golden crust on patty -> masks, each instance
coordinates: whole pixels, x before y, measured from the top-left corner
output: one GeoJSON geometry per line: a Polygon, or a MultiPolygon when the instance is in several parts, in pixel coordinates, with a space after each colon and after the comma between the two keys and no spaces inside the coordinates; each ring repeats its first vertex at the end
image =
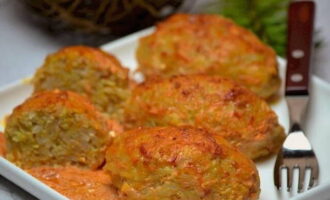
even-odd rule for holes
{"type": "Polygon", "coordinates": [[[144,126],[175,126],[188,125],[206,129],[217,134],[221,135],[233,145],[237,147],[251,158],[256,159],[277,151],[285,137],[283,129],[279,124],[276,114],[270,108],[265,101],[247,89],[228,79],[217,76],[195,75],[183,75],[168,79],[149,81],[139,85],[134,89],[125,109],[125,115],[126,121],[131,127],[144,126]]]}
{"type": "Polygon", "coordinates": [[[100,110],[112,116],[117,118],[121,116],[121,106],[129,94],[129,90],[130,84],[128,76],[128,69],[122,67],[119,61],[113,56],[99,49],[83,46],[72,46],[70,47],[66,47],[48,56],[47,57],[44,63],[37,71],[33,79],[34,87],[35,92],[57,89],[74,91],[89,98],[100,110]]]}
{"type": "Polygon", "coordinates": [[[264,44],[251,32],[237,25],[230,20],[220,16],[214,15],[200,15],[176,14],[157,25],[155,32],[141,39],[136,53],[140,71],[149,79],[155,76],[168,77],[180,74],[195,74],[200,73],[214,75],[219,75],[229,77],[244,85],[262,97],[267,98],[277,93],[280,85],[280,80],[278,74],[276,55],[272,49],[264,44]]]}
{"type": "Polygon", "coordinates": [[[66,165],[71,164],[94,169],[100,166],[104,161],[105,150],[111,141],[111,135],[115,135],[115,131],[121,131],[120,127],[116,122],[108,120],[105,116],[98,112],[92,104],[85,98],[73,92],[55,90],[38,93],[29,98],[22,104],[14,109],[13,113],[9,117],[5,129],[5,134],[7,145],[7,158],[19,166],[26,168],[43,165],[66,165]]]}
{"type": "Polygon", "coordinates": [[[101,170],[94,171],[92,170],[81,169],[74,167],[60,167],[56,168],[52,167],[42,166],[41,167],[31,168],[26,171],[38,179],[57,191],[72,200],[116,200],[118,199],[116,191],[114,189],[111,185],[111,179],[108,174],[101,170]]]}
{"type": "Polygon", "coordinates": [[[114,139],[114,143],[110,146],[107,152],[105,170],[109,172],[113,180],[113,184],[117,188],[122,199],[156,200],[163,200],[170,199],[177,200],[181,199],[198,200],[202,199],[207,200],[221,199],[232,200],[258,199],[259,193],[259,179],[257,170],[253,162],[240,152],[234,149],[223,139],[215,140],[210,134],[203,130],[189,127],[155,127],[153,128],[144,128],[134,129],[125,132],[118,137],[114,139]]]}
{"type": "Polygon", "coordinates": [[[0,156],[5,156],[6,152],[6,146],[4,134],[0,132],[0,156]]]}

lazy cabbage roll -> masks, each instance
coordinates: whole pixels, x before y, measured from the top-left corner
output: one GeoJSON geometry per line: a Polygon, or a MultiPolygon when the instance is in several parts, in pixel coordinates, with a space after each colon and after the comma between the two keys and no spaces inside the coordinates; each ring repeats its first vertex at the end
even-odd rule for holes
{"type": "Polygon", "coordinates": [[[113,136],[121,131],[121,127],[117,122],[109,120],[102,114],[84,97],[72,92],[55,90],[38,93],[29,98],[22,104],[14,109],[13,113],[9,117],[7,121],[4,133],[6,142],[6,157],[20,167],[27,168],[35,167],[43,165],[56,166],[60,166],[73,165],[78,167],[95,169],[99,167],[104,163],[105,153],[107,147],[111,142],[113,136]]]}
{"type": "Polygon", "coordinates": [[[33,176],[46,184],[60,193],[67,197],[71,200],[118,200],[117,192],[112,186],[111,181],[111,177],[107,173],[102,170],[94,170],[82,169],[75,167],[70,166],[64,167],[56,167],[40,166],[25,170],[33,176]]]}
{"type": "Polygon", "coordinates": [[[110,116],[120,120],[122,113],[122,105],[128,97],[130,91],[130,87],[133,82],[128,78],[128,69],[124,68],[118,60],[113,56],[99,49],[85,46],[70,46],[61,49],[54,53],[47,56],[44,63],[36,72],[33,78],[34,91],[37,92],[56,89],[73,91],[87,97],[99,109],[110,116]]]}
{"type": "Polygon", "coordinates": [[[155,127],[151,128],[140,128],[127,131],[115,138],[113,143],[109,148],[106,155],[106,163],[105,170],[111,175],[114,187],[118,189],[121,199],[138,200],[167,200],[171,199],[176,200],[180,199],[191,200],[247,200],[256,200],[259,196],[260,189],[258,172],[254,164],[248,157],[232,147],[228,142],[219,137],[215,138],[205,130],[188,127],[155,127]]]}
{"type": "Polygon", "coordinates": [[[158,24],[155,31],[151,34],[140,39],[136,54],[140,73],[141,71],[148,80],[158,76],[163,77],[169,77],[174,75],[187,74],[200,74],[219,75],[231,78],[247,87],[261,97],[267,99],[275,95],[279,89],[280,83],[277,65],[276,55],[273,49],[266,45],[251,32],[244,28],[239,26],[229,19],[217,15],[177,14],[158,24]]]}
{"type": "Polygon", "coordinates": [[[253,159],[255,159],[266,156],[277,151],[281,145],[285,137],[284,130],[278,122],[277,116],[265,101],[246,88],[228,79],[217,76],[195,75],[183,75],[161,80],[154,80],[148,81],[137,86],[132,92],[132,94],[125,108],[125,118],[128,127],[149,126],[177,126],[188,125],[208,130],[222,136],[232,144],[253,159]]]}

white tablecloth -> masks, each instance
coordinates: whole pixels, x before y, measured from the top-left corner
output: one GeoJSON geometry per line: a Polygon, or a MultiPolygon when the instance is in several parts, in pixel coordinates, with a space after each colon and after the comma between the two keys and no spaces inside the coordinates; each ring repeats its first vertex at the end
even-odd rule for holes
{"type": "MultiPolygon", "coordinates": [[[[64,43],[57,38],[48,34],[34,23],[31,19],[33,16],[25,10],[21,4],[14,0],[0,0],[0,87],[27,76],[33,74],[36,68],[41,65],[45,56],[50,53],[65,45],[64,43]]],[[[323,47],[315,51],[315,61],[313,65],[313,73],[330,83],[330,0],[316,0],[317,4],[316,29],[321,30],[319,36],[323,41],[323,47]]],[[[4,178],[0,176],[0,200],[18,200],[20,199],[31,200],[36,199],[4,178]]],[[[194,10],[197,11],[204,4],[211,0],[197,0],[194,10]]]]}

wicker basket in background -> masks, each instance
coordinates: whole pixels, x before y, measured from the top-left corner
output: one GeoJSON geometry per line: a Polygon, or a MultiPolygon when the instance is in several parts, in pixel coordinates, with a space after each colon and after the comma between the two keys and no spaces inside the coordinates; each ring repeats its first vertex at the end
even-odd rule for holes
{"type": "MultiPolygon", "coordinates": [[[[94,45],[98,45],[103,43],[107,40],[122,36],[149,26],[182,8],[184,0],[20,0],[36,13],[40,22],[52,32],[59,36],[64,35],[72,44],[76,43],[94,45]]],[[[192,5],[192,2],[186,4],[184,5],[192,5]]]]}

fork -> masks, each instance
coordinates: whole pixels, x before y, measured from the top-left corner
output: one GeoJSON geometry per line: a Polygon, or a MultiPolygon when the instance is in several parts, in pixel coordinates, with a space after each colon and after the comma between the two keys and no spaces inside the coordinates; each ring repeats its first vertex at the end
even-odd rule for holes
{"type": "Polygon", "coordinates": [[[289,107],[291,126],[289,134],[284,142],[282,147],[278,154],[275,164],[274,171],[274,183],[278,190],[283,188],[281,184],[282,169],[286,169],[287,175],[287,191],[291,191],[294,179],[293,174],[294,169],[298,169],[298,192],[302,192],[304,187],[306,169],[311,170],[308,186],[308,189],[316,185],[318,180],[319,170],[317,159],[310,143],[306,137],[303,130],[300,125],[301,119],[308,102],[308,91],[309,69],[312,48],[312,40],[315,6],[314,1],[303,1],[291,1],[289,7],[288,22],[287,67],[285,95],[289,107]]]}

